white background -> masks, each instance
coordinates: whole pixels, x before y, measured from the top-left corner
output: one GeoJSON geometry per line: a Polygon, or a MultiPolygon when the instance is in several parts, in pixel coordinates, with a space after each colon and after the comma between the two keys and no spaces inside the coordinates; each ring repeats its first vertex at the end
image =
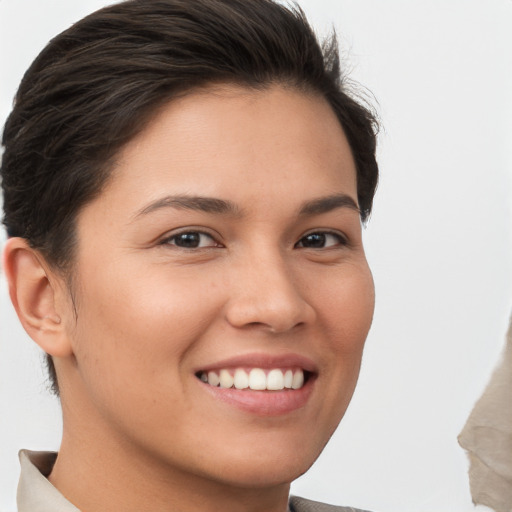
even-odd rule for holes
{"type": "MultiPolygon", "coordinates": [[[[386,0],[308,0],[301,2],[314,25],[323,33],[334,23],[352,76],[369,88],[376,97],[384,127],[380,137],[381,180],[371,221],[366,233],[366,244],[377,287],[377,312],[368,341],[358,390],[343,423],[314,468],[292,486],[296,494],[337,504],[346,504],[383,512],[473,511],[468,485],[466,456],[455,440],[486,382],[502,348],[512,301],[512,0],[386,0]]],[[[18,474],[17,449],[58,449],[60,422],[58,402],[48,395],[37,349],[17,324],[2,278],[0,288],[0,512],[12,512],[18,474]]],[[[49,38],[107,2],[98,0],[0,0],[0,119],[2,125],[23,72],[49,38]]]]}

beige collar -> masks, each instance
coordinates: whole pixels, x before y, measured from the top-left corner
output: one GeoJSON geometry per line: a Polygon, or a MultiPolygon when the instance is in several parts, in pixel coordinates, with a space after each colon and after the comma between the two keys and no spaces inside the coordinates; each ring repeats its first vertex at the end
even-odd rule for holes
{"type": "Polygon", "coordinates": [[[55,452],[35,452],[27,450],[20,450],[19,455],[21,467],[21,474],[18,486],[17,497],[18,512],[81,512],[77,508],[68,501],[62,495],[46,478],[50,473],[57,455],[55,452]]]}

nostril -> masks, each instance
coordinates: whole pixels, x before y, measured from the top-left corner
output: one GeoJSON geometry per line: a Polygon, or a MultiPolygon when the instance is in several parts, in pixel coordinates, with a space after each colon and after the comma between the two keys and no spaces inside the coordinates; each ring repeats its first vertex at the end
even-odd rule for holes
{"type": "Polygon", "coordinates": [[[262,322],[249,322],[244,325],[241,325],[239,328],[245,329],[249,331],[254,330],[263,330],[267,331],[272,334],[278,334],[283,333],[302,328],[306,323],[302,321],[295,323],[292,321],[286,323],[282,320],[276,321],[270,321],[270,319],[268,323],[262,322]]]}

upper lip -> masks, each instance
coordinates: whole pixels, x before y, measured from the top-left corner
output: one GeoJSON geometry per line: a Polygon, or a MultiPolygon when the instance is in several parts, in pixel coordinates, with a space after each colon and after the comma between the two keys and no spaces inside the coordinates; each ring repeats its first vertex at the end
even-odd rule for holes
{"type": "Polygon", "coordinates": [[[300,368],[311,373],[318,373],[317,365],[310,359],[301,355],[292,353],[276,355],[261,353],[253,353],[249,354],[239,355],[214,362],[197,368],[196,372],[202,371],[206,372],[223,369],[245,367],[266,369],[283,368],[300,368]]]}

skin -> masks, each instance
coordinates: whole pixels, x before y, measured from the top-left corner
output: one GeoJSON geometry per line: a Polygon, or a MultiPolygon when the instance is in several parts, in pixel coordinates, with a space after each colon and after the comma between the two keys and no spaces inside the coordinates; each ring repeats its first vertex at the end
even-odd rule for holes
{"type": "Polygon", "coordinates": [[[83,512],[106,510],[138,511],[245,510],[286,511],[289,483],[307,470],[318,456],[344,414],[356,385],[363,348],[374,310],[374,283],[364,255],[358,211],[343,201],[298,215],[305,204],[338,194],[357,203],[355,166],[343,131],[329,105],[319,97],[276,86],[258,92],[228,85],[192,93],[165,106],[143,132],[128,144],[118,156],[111,181],[99,197],[82,209],[77,221],[78,247],[73,274],[74,306],[64,280],[20,239],[8,241],[5,258],[12,299],[28,332],[54,358],[59,378],[64,419],[63,442],[50,481],[83,512]],[[280,356],[284,354],[307,358],[315,367],[314,385],[305,404],[282,415],[251,412],[217,399],[195,375],[197,370],[231,357],[280,356]],[[180,207],[161,199],[169,196],[217,198],[235,205],[230,211],[215,213],[180,207]],[[202,231],[200,248],[179,247],[177,233],[202,231]],[[310,233],[330,233],[319,246],[311,247],[310,233]]]}

